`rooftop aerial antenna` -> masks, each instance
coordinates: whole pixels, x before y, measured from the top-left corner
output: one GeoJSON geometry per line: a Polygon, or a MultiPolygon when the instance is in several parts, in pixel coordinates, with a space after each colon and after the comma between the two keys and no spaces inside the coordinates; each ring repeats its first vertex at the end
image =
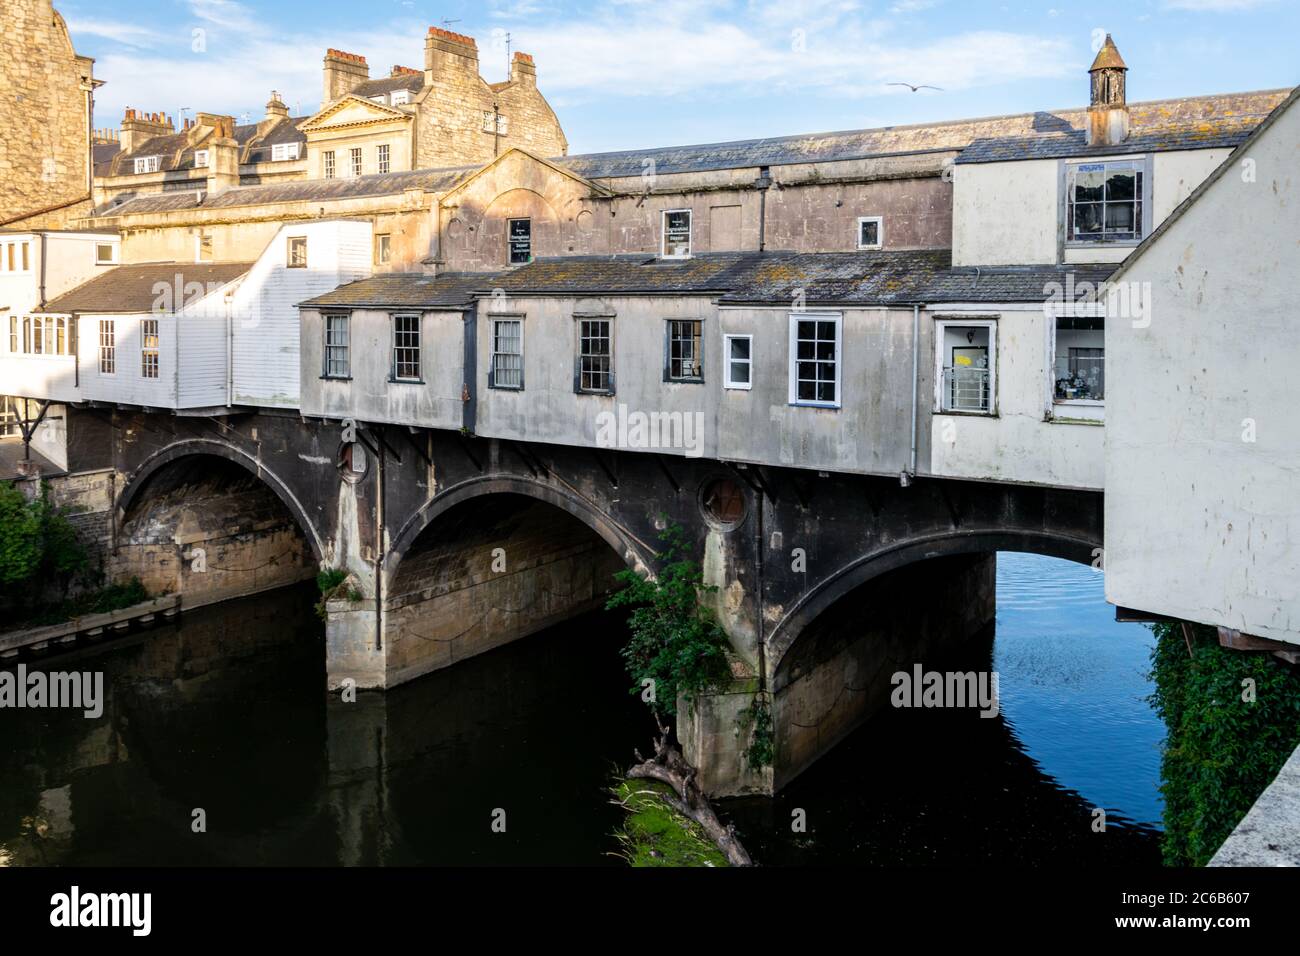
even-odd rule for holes
{"type": "Polygon", "coordinates": [[[507,75],[508,77],[511,66],[511,50],[512,34],[507,31],[504,35],[505,44],[507,56],[507,75]]]}

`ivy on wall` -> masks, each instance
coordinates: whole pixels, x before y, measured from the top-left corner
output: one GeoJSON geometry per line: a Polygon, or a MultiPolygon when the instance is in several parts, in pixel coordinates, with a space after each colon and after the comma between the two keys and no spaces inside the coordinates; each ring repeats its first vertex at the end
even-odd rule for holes
{"type": "Polygon", "coordinates": [[[1268,785],[1300,741],[1300,671],[1268,654],[1237,651],[1220,647],[1213,629],[1193,624],[1189,643],[1179,623],[1152,624],[1157,640],[1152,655],[1155,692],[1150,700],[1166,725],[1168,734],[1162,761],[1162,792],[1165,798],[1163,859],[1170,866],[1204,866],[1268,785]]]}

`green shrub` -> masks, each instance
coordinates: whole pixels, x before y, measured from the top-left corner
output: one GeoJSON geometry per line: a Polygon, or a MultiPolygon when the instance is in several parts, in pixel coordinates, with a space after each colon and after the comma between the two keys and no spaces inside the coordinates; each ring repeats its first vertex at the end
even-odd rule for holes
{"type": "Polygon", "coordinates": [[[1157,640],[1152,656],[1155,691],[1150,701],[1166,724],[1168,735],[1162,759],[1162,791],[1165,799],[1163,856],[1167,866],[1204,866],[1274,777],[1300,741],[1300,676],[1293,668],[1269,655],[1221,648],[1212,629],[1194,625],[1190,655],[1180,624],[1153,624],[1157,640]],[[1246,698],[1253,680],[1253,702],[1246,698]]]}

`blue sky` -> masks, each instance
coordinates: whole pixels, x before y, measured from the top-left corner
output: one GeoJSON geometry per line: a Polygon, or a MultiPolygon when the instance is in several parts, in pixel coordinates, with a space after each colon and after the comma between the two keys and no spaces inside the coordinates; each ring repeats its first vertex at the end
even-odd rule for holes
{"type": "Polygon", "coordinates": [[[260,118],[271,89],[279,90],[296,114],[309,114],[320,104],[320,60],[328,46],[367,56],[373,76],[386,76],[394,63],[423,68],[423,37],[429,25],[442,25],[477,38],[483,76],[493,82],[506,76],[507,46],[535,55],[541,88],[563,122],[573,152],[626,149],[899,124],[1084,105],[1087,97],[1086,71],[1101,33],[1111,32],[1128,64],[1130,100],[1283,87],[1300,83],[1295,37],[1300,34],[1300,3],[1295,0],[1065,0],[1037,3],[955,0],[612,0],[596,3],[526,0],[427,3],[420,0],[130,0],[54,0],[69,24],[78,53],[97,57],[96,75],[108,82],[97,97],[96,126],[116,126],[125,107],[176,115],[182,108],[260,118]],[[913,93],[889,83],[931,84],[944,90],[913,93]]]}

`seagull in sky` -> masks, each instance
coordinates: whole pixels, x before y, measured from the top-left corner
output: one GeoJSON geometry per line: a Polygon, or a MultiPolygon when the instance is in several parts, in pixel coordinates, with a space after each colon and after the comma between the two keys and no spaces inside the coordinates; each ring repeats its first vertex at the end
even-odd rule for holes
{"type": "Polygon", "coordinates": [[[929,89],[939,91],[943,89],[936,86],[921,84],[923,85],[914,85],[904,82],[891,82],[891,83],[884,84],[888,86],[906,86],[914,93],[921,89],[929,89]]]}

